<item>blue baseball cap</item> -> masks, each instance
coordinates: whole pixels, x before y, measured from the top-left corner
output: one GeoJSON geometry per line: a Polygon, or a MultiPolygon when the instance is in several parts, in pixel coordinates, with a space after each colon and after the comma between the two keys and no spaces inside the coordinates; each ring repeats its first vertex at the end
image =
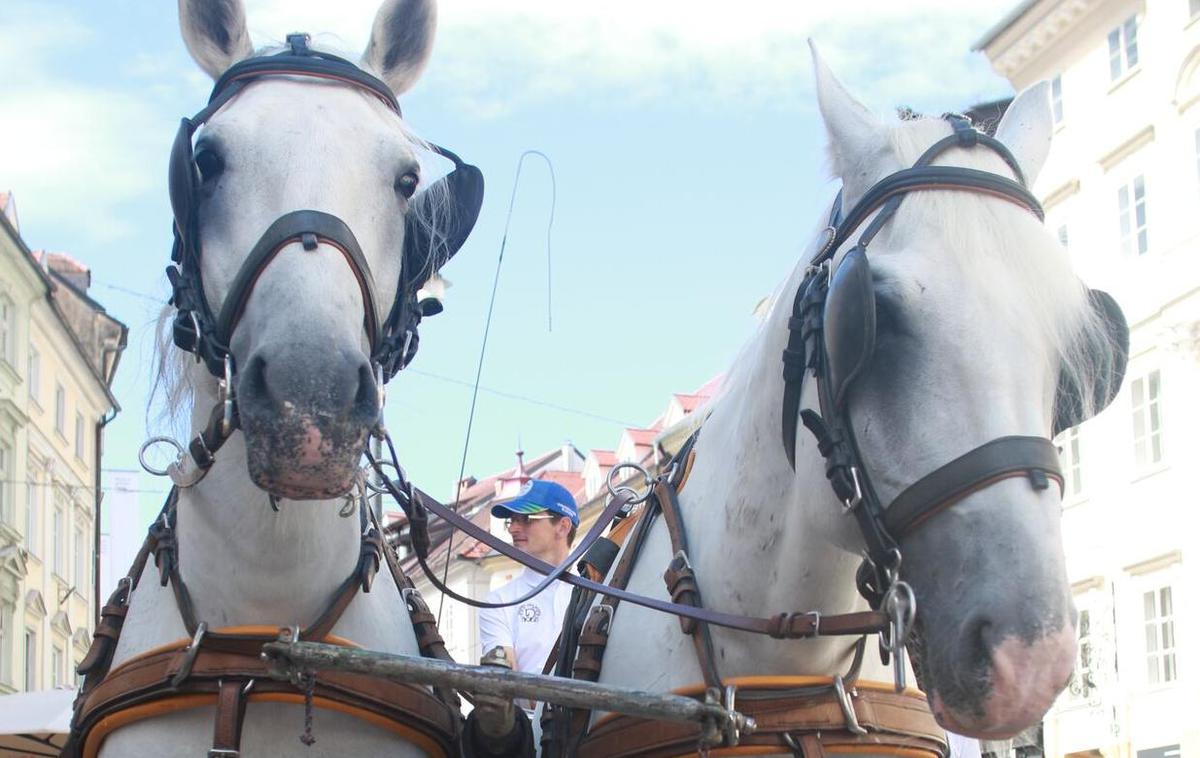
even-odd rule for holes
{"type": "Polygon", "coordinates": [[[578,526],[579,518],[575,500],[566,488],[552,481],[540,480],[530,480],[522,488],[518,494],[511,499],[493,506],[491,510],[492,517],[507,518],[512,514],[532,514],[546,511],[569,518],[574,526],[578,526]]]}

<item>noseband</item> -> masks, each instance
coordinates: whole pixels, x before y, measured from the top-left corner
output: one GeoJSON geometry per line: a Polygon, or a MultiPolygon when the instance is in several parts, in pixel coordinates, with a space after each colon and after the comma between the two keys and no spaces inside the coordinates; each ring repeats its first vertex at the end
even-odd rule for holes
{"type": "Polygon", "coordinates": [[[1027,188],[1017,161],[1002,143],[975,130],[965,118],[946,116],[955,132],[931,146],[911,167],[887,176],[871,188],[844,217],[840,219],[840,194],[826,231],[826,240],[809,265],[794,300],[787,347],[784,351],[783,445],[794,469],[798,417],[815,438],[826,463],[826,474],[840,503],[856,516],[866,543],[867,557],[859,574],[859,590],[877,610],[898,580],[900,557],[899,540],[928,519],[971,494],[1009,477],[1027,477],[1035,490],[1047,489],[1051,478],[1061,485],[1063,479],[1055,445],[1043,437],[1007,436],[991,440],[930,473],[902,491],[886,509],[875,490],[854,434],[849,412],[848,389],[869,364],[875,337],[875,296],[866,247],[885,224],[892,219],[907,192],[945,190],[980,193],[1014,203],[1043,220],[1042,206],[1027,188]],[[949,148],[989,148],[1011,168],[1018,180],[970,168],[929,165],[949,148]],[[810,370],[816,380],[819,410],[800,409],[803,380],[810,370]],[[836,267],[833,261],[838,248],[878,209],[876,216],[836,267]]]}

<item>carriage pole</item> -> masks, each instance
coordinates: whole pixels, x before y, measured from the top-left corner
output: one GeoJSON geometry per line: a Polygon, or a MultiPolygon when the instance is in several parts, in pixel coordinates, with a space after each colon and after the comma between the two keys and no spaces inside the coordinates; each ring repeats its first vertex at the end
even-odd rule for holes
{"type": "Polygon", "coordinates": [[[667,693],[657,693],[584,681],[482,666],[473,666],[416,656],[384,653],[313,642],[281,641],[264,644],[262,656],[272,677],[291,681],[301,674],[329,670],[360,673],[403,683],[448,687],[468,692],[511,698],[526,698],[568,707],[620,713],[652,719],[709,724],[723,732],[750,733],[756,727],[753,719],[723,706],[711,698],[703,700],[667,693]]]}

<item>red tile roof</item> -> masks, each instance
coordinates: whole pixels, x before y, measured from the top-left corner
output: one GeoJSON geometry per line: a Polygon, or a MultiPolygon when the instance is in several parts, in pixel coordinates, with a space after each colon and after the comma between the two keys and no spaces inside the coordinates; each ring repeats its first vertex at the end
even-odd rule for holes
{"type": "Polygon", "coordinates": [[[653,429],[626,429],[625,431],[631,438],[634,442],[636,446],[640,446],[653,445],[654,440],[657,435],[657,430],[653,429]]]}
{"type": "Polygon", "coordinates": [[[610,450],[602,450],[592,449],[591,456],[595,458],[601,467],[611,467],[617,463],[617,458],[614,451],[610,450]]]}
{"type": "Polygon", "coordinates": [[[711,398],[707,395],[675,393],[674,397],[679,403],[684,412],[690,414],[703,405],[711,398]]]}

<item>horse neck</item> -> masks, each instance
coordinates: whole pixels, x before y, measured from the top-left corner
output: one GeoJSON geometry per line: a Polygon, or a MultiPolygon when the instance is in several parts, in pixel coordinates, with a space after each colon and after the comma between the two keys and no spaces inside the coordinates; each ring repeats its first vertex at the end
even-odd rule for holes
{"type": "MultiPolygon", "coordinates": [[[[770,314],[727,378],[726,387],[699,437],[694,467],[681,498],[694,560],[707,604],[726,610],[756,616],[795,611],[845,612],[863,607],[854,579],[860,537],[853,519],[843,514],[825,478],[824,462],[809,434],[800,426],[795,471],[788,463],[782,443],[781,422],[783,387],[781,355],[788,337],[787,323],[803,272],[802,264],[789,278],[770,314]]],[[[824,667],[836,668],[851,640],[835,638],[767,645],[750,635],[732,635],[725,653],[737,659],[736,648],[743,648],[744,673],[778,672],[821,673],[824,667]],[[763,669],[764,657],[778,657],[770,669],[763,669]]],[[[816,387],[810,381],[804,388],[804,405],[811,405],[816,387]]],[[[729,675],[736,675],[739,664],[733,663],[729,675]]]]}
{"type": "MultiPolygon", "coordinates": [[[[357,512],[347,519],[338,515],[344,500],[282,501],[279,513],[271,508],[267,494],[254,485],[248,474],[244,437],[236,432],[222,447],[210,472],[199,484],[179,492],[177,526],[181,575],[196,607],[197,618],[215,626],[250,624],[308,625],[325,609],[338,585],[353,572],[359,553],[360,523],[357,512]]],[[[217,400],[212,382],[203,381],[196,392],[193,416],[193,435],[202,428],[217,400]]]]}

